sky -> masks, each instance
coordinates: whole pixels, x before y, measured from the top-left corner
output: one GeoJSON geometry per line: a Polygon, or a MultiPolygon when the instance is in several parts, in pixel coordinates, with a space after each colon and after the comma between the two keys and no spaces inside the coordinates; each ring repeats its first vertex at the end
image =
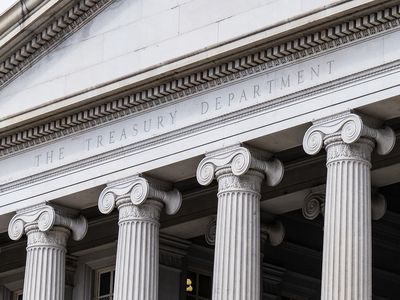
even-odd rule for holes
{"type": "Polygon", "coordinates": [[[4,12],[5,11],[10,7],[18,1],[16,0],[0,0],[0,14],[1,16],[4,12]]]}

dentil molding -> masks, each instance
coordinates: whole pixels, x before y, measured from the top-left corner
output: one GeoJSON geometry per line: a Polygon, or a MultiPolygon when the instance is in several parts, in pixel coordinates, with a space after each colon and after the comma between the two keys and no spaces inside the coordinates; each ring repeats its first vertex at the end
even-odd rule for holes
{"type": "MultiPolygon", "coordinates": [[[[317,32],[288,41],[236,59],[162,84],[115,99],[110,102],[10,135],[0,138],[0,156],[5,155],[56,139],[121,118],[125,116],[195,94],[271,69],[355,42],[389,30],[397,28],[400,24],[400,4],[344,22],[317,32]]],[[[82,0],[62,18],[56,21],[30,43],[36,47],[26,46],[3,63],[0,68],[3,84],[24,70],[21,64],[31,65],[35,61],[33,57],[48,50],[48,44],[66,35],[72,30],[76,30],[81,19],[85,20],[98,9],[102,9],[111,0],[82,0]],[[75,20],[70,25],[71,19],[75,20]]]]}

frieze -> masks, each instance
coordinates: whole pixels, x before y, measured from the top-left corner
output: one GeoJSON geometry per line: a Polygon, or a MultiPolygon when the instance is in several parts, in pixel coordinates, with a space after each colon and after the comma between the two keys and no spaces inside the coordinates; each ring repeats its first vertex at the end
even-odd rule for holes
{"type": "MultiPolygon", "coordinates": [[[[392,7],[331,27],[319,32],[287,42],[209,69],[171,81],[155,87],[116,99],[111,102],[80,112],[46,124],[41,125],[13,135],[4,137],[0,141],[0,156],[2,156],[40,144],[96,126],[102,123],[109,122],[128,115],[208,90],[267,70],[276,68],[303,58],[321,53],[376,34],[381,32],[390,30],[399,26],[399,17],[400,5],[392,7]]],[[[289,85],[287,78],[282,78],[279,83],[273,83],[281,87],[289,85]]],[[[301,71],[296,80],[301,82],[304,75],[301,71]]]]}
{"type": "MultiPolygon", "coordinates": [[[[142,103],[141,109],[134,107],[124,110],[119,110],[114,114],[66,129],[66,137],[57,132],[29,142],[32,147],[28,153],[21,145],[15,146],[22,151],[16,153],[12,152],[12,148],[2,150],[8,153],[0,161],[3,167],[7,169],[7,159],[11,161],[12,171],[0,178],[1,192],[49,178],[95,164],[99,164],[105,161],[125,154],[130,153],[203,130],[208,129],[224,122],[230,122],[264,110],[282,106],[297,101],[302,101],[307,97],[365,78],[397,68],[398,62],[382,65],[370,70],[346,76],[337,73],[344,61],[337,60],[331,51],[323,55],[318,55],[303,63],[308,69],[309,78],[313,77],[314,82],[302,83],[302,75],[295,73],[304,69],[298,69],[299,65],[289,65],[264,72],[254,73],[246,78],[238,76],[239,78],[215,88],[206,90],[197,94],[178,98],[173,103],[163,102],[159,98],[153,101],[157,104],[142,103]],[[130,139],[128,139],[127,129],[122,126],[116,131],[109,127],[124,122],[129,125],[129,120],[140,120],[130,125],[130,139]],[[184,109],[173,109],[181,105],[186,105],[195,116],[189,120],[184,118],[187,114],[184,109]],[[268,82],[268,76],[274,76],[275,85],[273,90],[268,82]],[[256,80],[262,80],[263,89],[258,89],[256,80]],[[23,166],[23,172],[18,171],[18,165],[23,166]],[[101,128],[108,129],[104,132],[97,134],[101,128]],[[71,153],[64,145],[77,152],[71,153]],[[234,102],[230,95],[234,89],[234,102]],[[272,96],[266,97],[270,92],[277,93],[272,96]],[[287,78],[289,72],[290,87],[287,78]],[[51,140],[54,134],[57,139],[51,140]],[[193,109],[195,101],[197,109],[193,109]],[[215,97],[209,97],[211,92],[215,97]],[[133,114],[126,111],[136,111],[133,114]],[[79,141],[79,137],[86,137],[79,141]]],[[[108,111],[104,108],[104,114],[108,111]]]]}
{"type": "MultiPolygon", "coordinates": [[[[86,159],[79,161],[75,161],[65,166],[55,167],[45,172],[40,173],[40,176],[30,176],[9,182],[5,184],[1,184],[0,192],[5,192],[17,188],[33,184],[41,180],[47,180],[66,173],[76,171],[82,168],[91,166],[135,152],[139,152],[150,147],[186,136],[191,135],[199,130],[208,130],[223,123],[235,121],[239,118],[245,118],[264,110],[275,109],[280,106],[289,104],[294,102],[303,101],[304,98],[309,98],[329,90],[338,89],[362,80],[381,75],[398,70],[400,67],[400,62],[396,61],[361,72],[355,75],[345,76],[337,80],[313,87],[291,94],[282,96],[268,102],[261,103],[245,110],[236,111],[219,117],[200,124],[190,125],[183,129],[169,132],[160,136],[155,136],[145,140],[107,152],[94,155],[86,159]]],[[[106,117],[95,121],[98,126],[102,125],[102,121],[107,122],[106,117]]],[[[44,140],[50,137],[43,137],[44,140]]],[[[74,132],[71,128],[69,131],[74,132]]]]}

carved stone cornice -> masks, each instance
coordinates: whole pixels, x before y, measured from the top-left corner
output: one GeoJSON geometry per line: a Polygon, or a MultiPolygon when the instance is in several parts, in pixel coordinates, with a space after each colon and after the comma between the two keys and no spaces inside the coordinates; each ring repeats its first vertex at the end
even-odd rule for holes
{"type": "Polygon", "coordinates": [[[71,231],[73,239],[79,241],[85,237],[88,227],[87,220],[82,216],[77,217],[75,211],[58,206],[54,206],[45,203],[17,211],[17,213],[11,220],[9,224],[8,231],[9,237],[13,240],[19,240],[25,232],[28,236],[28,244],[45,243],[55,244],[60,243],[65,244],[67,237],[71,231]],[[60,233],[60,235],[48,236],[44,234],[51,231],[60,232],[60,233]],[[62,232],[69,232],[66,236],[62,232]]]}
{"type": "Polygon", "coordinates": [[[167,214],[172,215],[178,211],[182,202],[182,198],[181,194],[177,189],[167,190],[169,186],[168,184],[152,179],[145,178],[138,175],[117,182],[111,183],[101,192],[98,202],[98,206],[101,213],[108,214],[117,206],[120,211],[120,219],[130,216],[133,217],[139,217],[158,218],[158,216],[154,215],[156,212],[150,208],[146,209],[147,205],[152,206],[164,206],[167,214]],[[121,207],[126,207],[131,207],[127,210],[121,211],[121,207]],[[141,209],[137,209],[137,207],[141,207],[141,209]]]}
{"type": "Polygon", "coordinates": [[[50,0],[26,0],[22,2],[22,1],[17,2],[2,13],[2,21],[0,24],[0,39],[4,37],[10,30],[20,24],[24,21],[41,5],[46,4],[50,0]]]}
{"type": "Polygon", "coordinates": [[[322,147],[328,148],[332,145],[337,145],[330,151],[328,151],[327,160],[329,162],[338,159],[344,159],[352,157],[363,160],[370,161],[370,153],[372,149],[369,150],[365,148],[373,148],[376,143],[376,149],[378,154],[383,155],[387,154],[393,149],[396,139],[394,131],[388,127],[381,129],[373,128],[378,124],[368,119],[365,120],[357,114],[347,111],[327,118],[316,121],[305,133],[303,141],[303,147],[306,153],[312,155],[316,154],[320,151],[322,147]],[[348,147],[351,143],[354,147],[348,147]],[[369,123],[374,126],[370,128],[369,123]],[[362,143],[356,144],[362,140],[362,143]]]}
{"type": "MultiPolygon", "coordinates": [[[[199,72],[195,73],[143,90],[115,99],[110,102],[73,114],[48,123],[44,124],[7,136],[0,138],[0,156],[9,154],[27,148],[53,140],[112,121],[143,110],[207,90],[237,80],[305,58],[326,51],[396,28],[400,25],[400,5],[396,5],[325,29],[321,31],[276,45],[267,47],[259,52],[253,53],[199,72]]],[[[21,68],[14,68],[10,66],[13,71],[21,68]]],[[[107,0],[98,0],[102,2],[107,0]]]]}
{"type": "Polygon", "coordinates": [[[249,172],[255,173],[253,175],[261,174],[261,176],[265,175],[267,184],[270,186],[275,186],[281,182],[284,172],[284,168],[282,162],[277,159],[271,159],[271,154],[257,150],[244,147],[239,145],[235,145],[224,149],[207,154],[205,158],[199,163],[196,174],[198,182],[202,185],[208,185],[213,181],[214,177],[223,178],[225,174],[233,174],[234,176],[231,180],[227,181],[222,180],[219,185],[219,191],[236,186],[243,188],[248,184],[250,190],[259,190],[259,187],[251,186],[258,183],[254,180],[242,181],[236,185],[237,177],[242,176],[249,172]]]}

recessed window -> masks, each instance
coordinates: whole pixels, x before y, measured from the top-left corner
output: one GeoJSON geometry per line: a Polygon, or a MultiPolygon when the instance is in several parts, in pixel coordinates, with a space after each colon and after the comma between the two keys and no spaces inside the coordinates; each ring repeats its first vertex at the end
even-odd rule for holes
{"type": "Polygon", "coordinates": [[[115,270],[114,266],[109,268],[103,269],[97,271],[96,273],[95,294],[95,300],[112,300],[113,298],[114,288],[115,270]]]}
{"type": "Polygon", "coordinates": [[[13,300],[23,300],[23,292],[21,291],[17,291],[13,293],[13,300]]]}
{"type": "Polygon", "coordinates": [[[187,276],[186,289],[187,296],[187,300],[210,300],[212,292],[212,280],[211,276],[194,272],[189,271],[187,276]]]}

